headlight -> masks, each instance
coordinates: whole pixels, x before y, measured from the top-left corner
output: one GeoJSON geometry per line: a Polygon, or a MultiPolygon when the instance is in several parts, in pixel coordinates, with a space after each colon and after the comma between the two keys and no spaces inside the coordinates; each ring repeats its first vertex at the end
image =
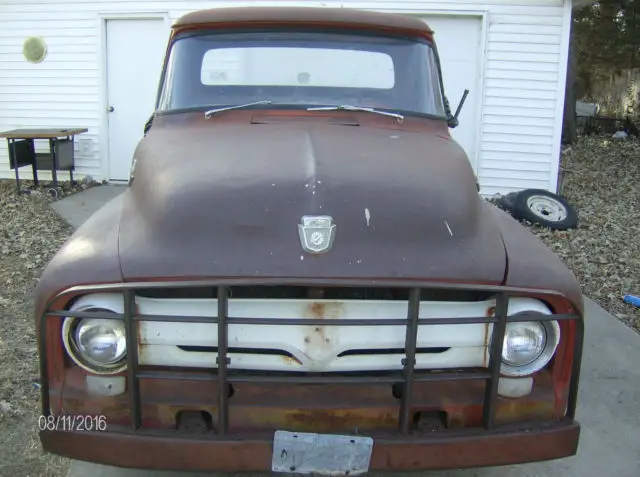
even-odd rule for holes
{"type": "MultiPolygon", "coordinates": [[[[114,374],[126,370],[126,331],[124,321],[117,319],[106,319],[78,318],[66,317],[63,323],[62,330],[62,337],[66,351],[76,364],[90,372],[98,374],[114,374]]],[[[89,304],[90,300],[81,300],[85,303],[78,303],[70,310],[77,311],[85,311],[109,313],[116,313],[120,311],[117,307],[104,308],[96,304],[89,304]]]]}
{"type": "Polygon", "coordinates": [[[507,323],[503,344],[501,373],[505,376],[524,376],[532,374],[540,370],[550,361],[554,354],[560,339],[560,330],[557,321],[548,321],[540,322],[533,321],[527,322],[507,323]]]}
{"type": "Polygon", "coordinates": [[[122,359],[126,352],[126,344],[124,324],[118,320],[88,319],[83,319],[78,324],[75,329],[73,340],[79,351],[90,360],[93,364],[100,365],[112,365],[122,359]]]}
{"type": "Polygon", "coordinates": [[[508,325],[506,330],[503,347],[502,358],[506,364],[519,367],[528,365],[540,356],[544,350],[546,342],[546,334],[542,325],[537,322],[523,323],[513,323],[508,325]]]}

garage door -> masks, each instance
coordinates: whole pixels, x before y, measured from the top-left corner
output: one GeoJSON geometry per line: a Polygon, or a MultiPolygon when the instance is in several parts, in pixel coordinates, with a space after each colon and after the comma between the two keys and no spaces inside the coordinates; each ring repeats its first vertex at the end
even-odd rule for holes
{"type": "Polygon", "coordinates": [[[456,128],[450,130],[454,138],[465,150],[475,170],[477,165],[476,148],[476,140],[480,124],[476,123],[477,113],[481,96],[480,86],[481,68],[480,60],[482,23],[480,17],[454,16],[435,15],[422,17],[433,30],[441,62],[445,92],[454,113],[465,89],[471,90],[459,117],[460,125],[456,128]]]}

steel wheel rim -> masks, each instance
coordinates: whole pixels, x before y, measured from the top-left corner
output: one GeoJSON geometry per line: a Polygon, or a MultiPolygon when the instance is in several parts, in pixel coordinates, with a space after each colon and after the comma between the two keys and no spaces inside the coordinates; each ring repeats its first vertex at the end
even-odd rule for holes
{"type": "Polygon", "coordinates": [[[548,221],[559,222],[567,218],[567,208],[559,201],[549,197],[541,195],[532,195],[527,200],[527,206],[532,213],[538,217],[548,221]]]}

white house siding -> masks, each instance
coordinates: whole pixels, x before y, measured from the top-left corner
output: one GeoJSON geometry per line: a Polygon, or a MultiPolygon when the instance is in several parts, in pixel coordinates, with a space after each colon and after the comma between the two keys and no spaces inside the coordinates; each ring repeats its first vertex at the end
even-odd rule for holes
{"type": "MultiPolygon", "coordinates": [[[[1,0],[0,5],[0,130],[22,127],[57,127],[86,126],[90,132],[77,137],[92,139],[92,150],[88,153],[76,152],[77,173],[104,177],[101,148],[106,136],[102,130],[104,117],[103,97],[101,15],[156,13],[165,13],[171,22],[189,11],[205,8],[247,5],[293,5],[343,7],[426,15],[466,12],[470,15],[484,15],[484,63],[481,68],[483,91],[481,98],[475,163],[483,195],[534,187],[556,190],[571,5],[559,0],[445,0],[441,1],[371,0],[318,1],[300,0],[263,1],[147,0],[112,1],[102,0],[1,0]],[[44,62],[33,65],[24,60],[21,52],[23,39],[31,35],[43,36],[48,43],[48,56],[44,62]]],[[[0,145],[0,177],[12,177],[14,172],[9,169],[6,144],[0,145]]],[[[30,178],[30,172],[25,168],[20,171],[21,177],[30,178]]],[[[449,98],[454,108],[459,98],[449,98]]]]}

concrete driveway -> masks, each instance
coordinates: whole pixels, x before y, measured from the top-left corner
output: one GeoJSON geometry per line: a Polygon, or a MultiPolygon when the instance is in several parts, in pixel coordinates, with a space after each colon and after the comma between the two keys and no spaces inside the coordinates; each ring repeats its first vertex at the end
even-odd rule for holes
{"type": "MultiPolygon", "coordinates": [[[[555,461],[514,466],[441,472],[405,473],[405,477],[423,476],[456,477],[609,477],[640,477],[640,335],[627,327],[592,301],[587,298],[586,337],[577,417],[582,425],[582,433],[577,456],[555,461]]],[[[55,209],[76,226],[107,200],[105,195],[111,196],[121,192],[122,188],[104,189],[100,187],[55,203],[55,209]]],[[[146,471],[115,468],[75,461],[72,465],[67,477],[202,477],[203,473],[186,473],[146,471]]],[[[257,474],[244,474],[249,477],[257,474]]]]}

